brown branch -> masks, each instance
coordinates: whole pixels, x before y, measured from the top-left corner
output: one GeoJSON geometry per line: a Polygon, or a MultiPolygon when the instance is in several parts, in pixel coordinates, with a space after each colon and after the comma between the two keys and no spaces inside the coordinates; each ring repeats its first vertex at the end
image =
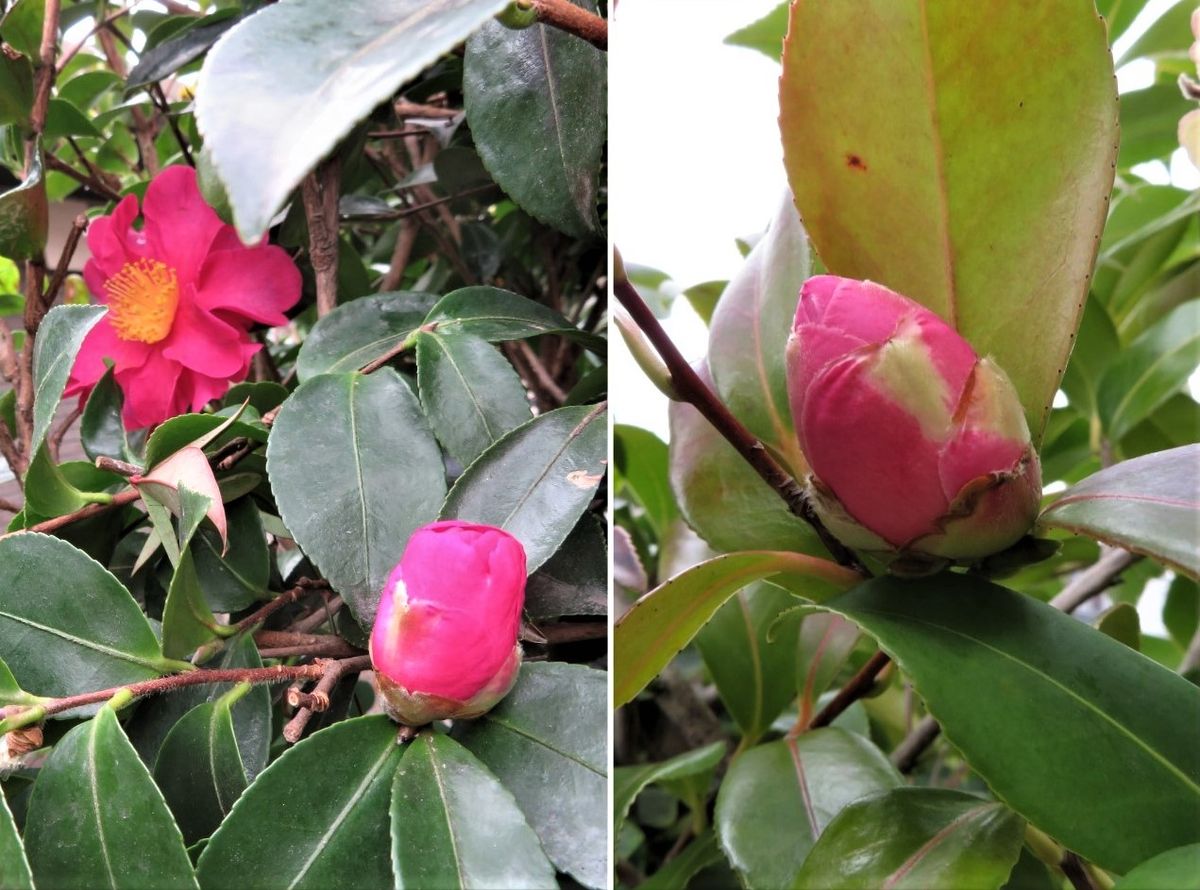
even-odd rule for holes
{"type": "Polygon", "coordinates": [[[140,495],[135,489],[114,494],[112,502],[91,504],[76,511],[38,523],[26,529],[12,532],[5,535],[0,535],[0,539],[13,534],[20,534],[28,532],[36,532],[49,534],[75,522],[90,518],[131,503],[139,499],[140,495]]]}
{"type": "Polygon", "coordinates": [[[515,348],[523,357],[530,372],[544,392],[553,400],[556,405],[561,405],[566,401],[567,393],[560,387],[547,370],[541,359],[534,351],[525,340],[515,341],[515,348]]]}
{"type": "Polygon", "coordinates": [[[67,163],[53,155],[46,153],[44,160],[47,168],[64,174],[84,186],[110,201],[118,201],[122,198],[119,193],[97,177],[82,173],[67,163]]]}
{"type": "Polygon", "coordinates": [[[149,86],[148,92],[152,100],[167,123],[188,165],[195,168],[196,164],[186,140],[183,135],[176,120],[171,116],[170,107],[160,84],[154,83],[149,86]]]}
{"type": "Polygon", "coordinates": [[[341,597],[336,595],[323,603],[311,613],[295,622],[286,629],[292,632],[308,634],[315,630],[319,627],[332,620],[333,616],[343,607],[344,603],[341,597]]]}
{"type": "MultiPolygon", "coordinates": [[[[327,662],[317,685],[311,695],[313,699],[323,700],[326,708],[333,689],[345,674],[370,669],[371,665],[369,656],[361,656],[343,661],[327,662]]],[[[292,744],[296,743],[301,738],[314,711],[311,707],[302,707],[297,713],[284,727],[282,733],[285,740],[292,744]]]]}
{"type": "Polygon", "coordinates": [[[678,350],[657,319],[628,280],[619,276],[614,282],[614,294],[653,345],[668,368],[674,388],[680,399],[694,406],[758,473],[784,501],[792,513],[809,523],[829,552],[839,564],[853,569],[864,577],[871,576],[856,556],[829,532],[817,516],[800,485],[774,458],[765,447],[729,410],[700,378],[678,350]]]}
{"type": "Polygon", "coordinates": [[[434,135],[433,131],[422,127],[397,129],[373,131],[368,132],[368,138],[373,139],[392,139],[413,136],[417,137],[434,135]]]}
{"type": "Polygon", "coordinates": [[[870,690],[878,676],[890,662],[890,658],[881,651],[877,651],[866,663],[820,712],[815,715],[808,725],[809,730],[827,726],[851,705],[870,690]]]}
{"type": "MultiPolygon", "coordinates": [[[[153,120],[149,118],[137,107],[131,107],[130,112],[142,170],[151,177],[157,175],[158,169],[157,150],[154,141],[156,133],[153,120]]],[[[96,36],[101,46],[109,66],[122,80],[127,79],[128,71],[122,52],[116,43],[116,39],[126,40],[114,23],[108,23],[97,31],[96,36]]]]}
{"type": "Polygon", "coordinates": [[[14,514],[18,513],[23,509],[23,505],[5,498],[0,497],[0,510],[6,511],[14,514]]]}
{"type": "Polygon", "coordinates": [[[900,773],[906,774],[914,768],[920,756],[941,732],[939,724],[932,716],[926,716],[917,725],[893,751],[889,757],[900,773]]]}
{"type": "Polygon", "coordinates": [[[300,656],[313,656],[344,657],[362,654],[361,650],[355,647],[336,635],[316,635],[292,633],[284,631],[263,630],[256,633],[254,638],[262,658],[280,658],[300,656]]]}
{"type": "Polygon", "coordinates": [[[59,459],[59,453],[62,441],[66,434],[74,423],[82,416],[82,406],[78,404],[72,408],[58,426],[51,431],[47,438],[47,445],[51,457],[57,463],[59,459]]]}
{"type": "Polygon", "coordinates": [[[27,467],[23,453],[19,449],[5,421],[0,420],[0,454],[8,464],[15,476],[17,484],[23,489],[23,475],[27,467]]]}
{"type": "Polygon", "coordinates": [[[57,72],[60,74],[74,57],[87,43],[93,37],[102,29],[106,28],[118,19],[130,13],[136,4],[131,3],[97,22],[81,40],[65,52],[56,64],[57,72]]]}
{"type": "Polygon", "coordinates": [[[309,252],[316,280],[318,317],[323,317],[333,310],[337,302],[338,242],[338,204],[340,177],[340,162],[335,154],[323,162],[303,179],[301,191],[309,229],[309,252]]]}
{"type": "Polygon", "coordinates": [[[70,265],[82,236],[88,226],[88,218],[81,214],[76,217],[68,234],[53,274],[47,287],[44,299],[47,306],[52,306],[70,270],[70,265]]]}
{"type": "Polygon", "coordinates": [[[309,592],[328,586],[326,582],[316,583],[303,578],[303,581],[269,601],[250,615],[237,622],[233,627],[238,631],[242,631],[252,626],[263,622],[275,612],[287,605],[295,602],[309,592]]]}
{"type": "MultiPolygon", "coordinates": [[[[190,686],[220,683],[265,683],[270,684],[305,679],[318,679],[330,671],[330,663],[324,659],[313,663],[295,666],[282,665],[262,668],[218,669],[199,669],[140,682],[62,698],[51,699],[16,716],[15,723],[11,716],[4,721],[8,731],[33,722],[37,722],[49,716],[92,704],[104,702],[123,692],[134,698],[159,694],[190,686]]],[[[346,664],[357,664],[366,659],[350,659],[346,664]]]]}
{"type": "Polygon", "coordinates": [[[402,222],[390,260],[388,270],[381,279],[379,289],[382,292],[394,291],[401,283],[406,269],[409,263],[418,232],[418,225],[408,222],[402,222]]]}
{"type": "Polygon", "coordinates": [[[445,108],[445,107],[426,104],[414,103],[401,100],[394,104],[395,113],[402,118],[414,117],[435,118],[452,118],[462,113],[461,110],[445,108]]]}
{"type": "Polygon", "coordinates": [[[527,9],[531,7],[535,10],[539,22],[578,36],[600,49],[606,51],[608,30],[606,20],[575,5],[568,0],[518,0],[518,5],[527,9]]]}

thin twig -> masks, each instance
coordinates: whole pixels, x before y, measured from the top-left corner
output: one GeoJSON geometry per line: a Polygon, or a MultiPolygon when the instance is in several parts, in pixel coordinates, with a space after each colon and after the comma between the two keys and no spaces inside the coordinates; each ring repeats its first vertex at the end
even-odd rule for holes
{"type": "Polygon", "coordinates": [[[606,20],[575,5],[568,0],[528,0],[523,4],[518,5],[531,6],[536,11],[539,22],[578,36],[601,50],[607,50],[607,24],[606,20]]]}
{"type": "Polygon", "coordinates": [[[1142,557],[1120,548],[1113,548],[1104,553],[1098,561],[1088,568],[1078,573],[1066,587],[1050,601],[1050,605],[1069,614],[1085,602],[1112,586],[1120,573],[1142,557]]]}
{"type": "Polygon", "coordinates": [[[298,620],[286,629],[291,632],[307,634],[311,633],[326,623],[332,620],[333,616],[341,609],[344,603],[341,597],[336,595],[320,605],[310,614],[298,620]]]}
{"type": "Polygon", "coordinates": [[[667,366],[677,393],[681,399],[693,405],[759,474],[784,501],[792,512],[810,524],[835,560],[840,564],[855,570],[865,577],[870,575],[858,558],[826,529],[809,503],[801,486],[774,458],[760,441],[738,420],[692,369],[628,279],[620,278],[614,282],[614,294],[653,345],[667,366]]]}
{"type": "Polygon", "coordinates": [[[380,292],[387,292],[396,290],[402,282],[405,271],[411,258],[412,249],[416,241],[418,229],[417,224],[410,222],[401,222],[387,272],[381,278],[379,288],[380,292]]]}
{"type": "Polygon", "coordinates": [[[33,532],[49,534],[75,522],[87,519],[126,505],[138,500],[141,495],[135,489],[115,494],[111,502],[91,504],[73,512],[38,523],[26,529],[0,535],[0,539],[13,535],[33,532]]]}
{"type": "Polygon", "coordinates": [[[890,657],[878,650],[867,662],[838,692],[830,702],[814,716],[808,725],[809,730],[827,726],[851,705],[871,689],[877,677],[890,662],[890,657]]]}
{"type": "Polygon", "coordinates": [[[156,82],[150,85],[148,91],[152,101],[157,107],[171,130],[185,160],[189,166],[196,167],[195,161],[186,140],[183,135],[176,120],[172,117],[169,104],[160,84],[156,82]]]}
{"type": "Polygon", "coordinates": [[[242,631],[252,626],[263,622],[275,612],[287,605],[295,602],[309,592],[327,587],[327,583],[323,582],[320,585],[311,582],[295,584],[295,586],[272,599],[250,615],[242,619],[232,626],[237,630],[242,631]]]}
{"type": "Polygon", "coordinates": [[[525,360],[528,368],[540,386],[557,405],[562,405],[566,400],[567,394],[550,375],[539,357],[524,339],[515,342],[515,346],[525,360]]]}
{"type": "Polygon", "coordinates": [[[10,500],[6,498],[0,498],[0,510],[15,514],[20,512],[23,508],[22,504],[10,500]]]}
{"type": "MultiPolygon", "coordinates": [[[[369,669],[371,665],[369,655],[326,664],[322,675],[312,694],[315,697],[323,697],[327,708],[329,698],[335,686],[347,674],[369,669]]],[[[282,733],[285,740],[291,744],[296,743],[301,738],[314,712],[310,707],[302,707],[283,729],[282,733]]]]}
{"type": "Polygon", "coordinates": [[[324,161],[303,179],[301,191],[309,232],[309,253],[316,280],[317,313],[320,318],[332,311],[337,302],[338,245],[338,209],[340,166],[338,158],[334,155],[324,161]]]}
{"type": "Polygon", "coordinates": [[[120,18],[130,13],[136,4],[136,1],[118,10],[97,22],[81,40],[73,46],[65,51],[57,64],[57,71],[60,75],[67,65],[97,32],[107,27],[120,18]]]}
{"type": "Polygon", "coordinates": [[[75,218],[65,241],[53,274],[48,285],[44,299],[47,306],[51,306],[57,298],[59,292],[70,270],[70,265],[82,236],[88,226],[88,220],[85,215],[81,214],[75,218]]]}
{"type": "Polygon", "coordinates": [[[121,195],[97,177],[82,173],[67,163],[51,154],[46,154],[44,160],[47,168],[64,174],[104,198],[111,201],[117,201],[121,200],[121,195]]]}
{"type": "Polygon", "coordinates": [[[926,716],[916,725],[890,755],[890,759],[899,771],[906,774],[914,768],[920,756],[941,732],[940,727],[936,720],[930,716],[926,716]]]}

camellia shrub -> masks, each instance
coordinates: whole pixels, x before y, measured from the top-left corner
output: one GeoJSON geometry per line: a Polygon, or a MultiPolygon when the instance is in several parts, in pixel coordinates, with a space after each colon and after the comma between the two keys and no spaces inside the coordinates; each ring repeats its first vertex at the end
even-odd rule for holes
{"type": "Polygon", "coordinates": [[[0,286],[0,451],[13,475],[0,544],[0,887],[603,887],[607,882],[606,468],[605,18],[593,3],[561,0],[385,0],[121,4],[15,0],[0,17],[0,286]],[[72,225],[57,226],[64,200],[83,210],[72,225]]]}
{"type": "Polygon", "coordinates": [[[1135,60],[1154,82],[1118,99],[1111,46],[1143,11],[1141,3],[795,0],[729,38],[782,60],[779,124],[790,191],[731,282],[678,288],[708,325],[708,354],[689,366],[644,299],[671,291],[632,263],[615,278],[619,327],[651,380],[671,398],[669,443],[633,426],[615,426],[615,581],[626,600],[614,629],[614,830],[618,887],[1194,888],[1200,880],[1200,444],[1200,409],[1187,383],[1200,364],[1199,197],[1165,180],[1180,115],[1190,109],[1175,80],[1192,69],[1189,2],[1177,3],[1119,44],[1119,64],[1135,60]]]}

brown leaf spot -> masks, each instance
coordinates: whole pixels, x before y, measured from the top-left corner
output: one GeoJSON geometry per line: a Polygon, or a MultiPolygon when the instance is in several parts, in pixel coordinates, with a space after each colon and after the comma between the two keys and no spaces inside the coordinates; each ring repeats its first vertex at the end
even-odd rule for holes
{"type": "Polygon", "coordinates": [[[859,155],[852,153],[848,153],[846,156],[846,162],[849,167],[865,172],[866,172],[868,168],[866,164],[859,155]]]}
{"type": "Polygon", "coordinates": [[[584,470],[577,470],[568,473],[566,477],[567,481],[579,488],[584,489],[590,488],[598,484],[602,477],[602,474],[593,475],[584,470]]]}

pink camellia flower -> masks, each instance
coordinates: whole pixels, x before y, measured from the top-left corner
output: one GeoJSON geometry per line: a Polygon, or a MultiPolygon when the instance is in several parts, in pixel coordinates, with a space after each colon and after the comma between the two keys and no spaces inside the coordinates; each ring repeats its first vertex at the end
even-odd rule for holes
{"type": "Polygon", "coordinates": [[[988,358],[979,359],[968,342],[930,310],[880,285],[828,275],[811,277],[802,288],[787,352],[789,397],[800,443],[812,469],[810,488],[814,505],[832,532],[847,545],[891,559],[902,553],[972,561],[1002,550],[1025,535],[1037,514],[1041,493],[1040,468],[1019,400],[1005,373],[988,358]]]}
{"type": "Polygon", "coordinates": [[[500,528],[457,521],[440,521],[422,527],[412,534],[399,564],[393,569],[383,590],[369,644],[371,658],[388,713],[399,722],[416,727],[438,719],[476,717],[489,710],[513,687],[522,659],[518,638],[526,583],[526,557],[521,543],[500,528]]]}
{"type": "Polygon", "coordinates": [[[301,273],[283,248],[263,243],[250,248],[242,244],[231,225],[224,224],[200,194],[192,167],[174,166],[163,170],[150,183],[141,206],[143,226],[134,229],[139,201],[130,194],[109,215],[92,220],[87,235],[91,256],[82,273],[93,297],[110,308],[86,337],[69,378],[66,395],[87,395],[106,370],[105,358],[113,362],[115,379],[124,393],[123,421],[129,429],[145,427],[189,410],[196,411],[246,376],[252,355],[261,347],[247,333],[254,323],[277,325],[287,322],[284,312],[299,300],[301,273]]]}

